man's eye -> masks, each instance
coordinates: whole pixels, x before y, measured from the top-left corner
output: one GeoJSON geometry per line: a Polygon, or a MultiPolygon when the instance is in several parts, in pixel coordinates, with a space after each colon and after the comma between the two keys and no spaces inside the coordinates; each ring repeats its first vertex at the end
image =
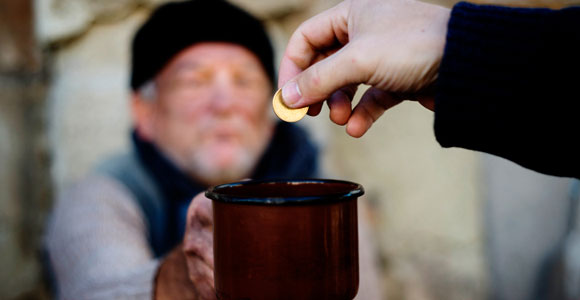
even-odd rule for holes
{"type": "Polygon", "coordinates": [[[237,79],[236,82],[237,85],[241,86],[245,86],[249,84],[249,81],[245,79],[237,79]]]}

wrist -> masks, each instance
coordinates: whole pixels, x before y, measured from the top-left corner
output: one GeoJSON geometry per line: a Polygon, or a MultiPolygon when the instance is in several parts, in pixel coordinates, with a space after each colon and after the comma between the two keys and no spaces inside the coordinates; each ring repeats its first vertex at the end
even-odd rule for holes
{"type": "Polygon", "coordinates": [[[432,92],[433,83],[438,79],[440,66],[444,56],[447,39],[448,24],[451,17],[451,9],[449,8],[434,4],[424,3],[429,6],[431,24],[427,25],[432,29],[433,44],[431,46],[434,53],[434,59],[433,64],[431,67],[430,75],[428,79],[424,84],[422,92],[432,96],[432,92]]]}

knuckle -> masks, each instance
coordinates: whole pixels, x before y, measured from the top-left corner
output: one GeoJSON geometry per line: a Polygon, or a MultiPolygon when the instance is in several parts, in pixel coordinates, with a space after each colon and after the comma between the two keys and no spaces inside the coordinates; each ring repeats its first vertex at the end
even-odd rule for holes
{"type": "Polygon", "coordinates": [[[194,270],[189,272],[189,276],[188,276],[191,282],[195,283],[201,280],[201,276],[197,270],[198,269],[194,269],[194,270]]]}
{"type": "Polygon", "coordinates": [[[361,74],[365,79],[370,74],[373,67],[373,64],[367,59],[369,58],[365,56],[364,51],[350,51],[348,55],[348,62],[351,66],[352,70],[355,74],[361,74]]]}
{"type": "Polygon", "coordinates": [[[300,84],[301,90],[303,94],[303,95],[310,92],[311,91],[319,91],[321,86],[322,86],[322,79],[320,70],[321,69],[316,66],[314,66],[310,68],[304,74],[304,76],[301,81],[300,84]]]}
{"type": "Polygon", "coordinates": [[[186,238],[184,242],[183,248],[185,253],[188,254],[195,254],[202,253],[199,251],[201,251],[203,247],[200,242],[200,239],[196,237],[192,237],[190,238],[186,238]]]}

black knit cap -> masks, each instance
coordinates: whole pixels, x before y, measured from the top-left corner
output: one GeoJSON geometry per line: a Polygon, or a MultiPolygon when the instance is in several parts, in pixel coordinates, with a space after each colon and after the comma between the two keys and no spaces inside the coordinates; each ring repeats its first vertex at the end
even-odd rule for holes
{"type": "Polygon", "coordinates": [[[272,45],[261,22],[250,14],[231,4],[221,0],[194,0],[190,1],[167,3],[157,8],[146,23],[139,29],[134,38],[132,46],[132,52],[131,89],[136,90],[149,80],[154,78],[171,59],[182,50],[198,42],[213,41],[229,42],[241,45],[253,52],[259,59],[272,83],[275,83],[275,76],[272,45]]]}

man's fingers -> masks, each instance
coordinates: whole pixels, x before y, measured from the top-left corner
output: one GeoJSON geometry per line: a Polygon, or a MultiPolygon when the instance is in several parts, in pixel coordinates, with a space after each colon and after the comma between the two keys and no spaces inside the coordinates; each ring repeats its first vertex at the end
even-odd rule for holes
{"type": "Polygon", "coordinates": [[[348,121],[346,130],[349,135],[357,138],[363,136],[372,125],[384,112],[386,110],[396,105],[402,101],[396,98],[391,94],[375,88],[369,88],[365,93],[353,111],[352,115],[348,121]]]}
{"type": "Polygon", "coordinates": [[[204,263],[201,259],[197,258],[189,258],[187,261],[190,279],[195,283],[198,282],[202,282],[206,281],[211,282],[211,286],[213,287],[214,276],[214,272],[213,268],[204,263]]]}
{"type": "Polygon", "coordinates": [[[200,299],[206,300],[210,300],[217,299],[216,296],[215,288],[208,283],[203,285],[199,286],[196,288],[200,299]]]}
{"type": "Polygon", "coordinates": [[[198,294],[198,299],[216,299],[214,285],[214,275],[213,271],[214,267],[213,246],[213,222],[211,201],[205,197],[203,193],[199,193],[192,201],[188,209],[186,230],[183,242],[183,250],[187,263],[189,277],[195,288],[198,294]]]}
{"type": "Polygon", "coordinates": [[[216,299],[214,281],[214,274],[213,269],[209,267],[199,260],[197,259],[188,259],[187,264],[188,262],[189,277],[195,288],[197,292],[200,299],[216,299]]]}
{"type": "Polygon", "coordinates": [[[199,299],[215,299],[214,278],[214,266],[213,253],[211,241],[212,232],[206,229],[201,231],[188,234],[185,239],[183,249],[187,263],[189,277],[200,297],[199,299]]]}
{"type": "Polygon", "coordinates": [[[187,257],[198,257],[202,259],[206,264],[213,268],[214,264],[213,249],[213,234],[210,230],[205,229],[196,231],[190,230],[186,235],[183,242],[183,251],[187,257]]]}
{"type": "Polygon", "coordinates": [[[428,95],[419,95],[418,94],[417,99],[421,105],[430,110],[433,111],[435,110],[435,101],[434,96],[428,95]]]}
{"type": "Polygon", "coordinates": [[[188,227],[191,222],[197,222],[201,223],[204,227],[209,227],[213,225],[212,204],[210,199],[208,199],[202,192],[193,199],[188,209],[187,215],[187,219],[188,227]]]}
{"type": "Polygon", "coordinates": [[[322,102],[318,102],[320,103],[316,103],[310,106],[309,107],[307,114],[311,116],[316,116],[321,112],[323,104],[322,102]]]}
{"type": "Polygon", "coordinates": [[[352,109],[351,102],[354,95],[357,89],[357,85],[352,85],[341,89],[332,94],[330,98],[327,101],[328,106],[330,111],[329,116],[331,120],[335,123],[339,125],[345,125],[350,117],[352,109]]]}
{"type": "Polygon", "coordinates": [[[323,12],[308,20],[298,27],[290,39],[283,57],[280,67],[278,87],[281,87],[289,80],[316,61],[320,53],[325,53],[328,48],[332,48],[337,45],[344,45],[348,40],[348,30],[346,21],[347,13],[345,4],[341,3],[333,8],[323,12]]]}
{"type": "Polygon", "coordinates": [[[205,263],[213,268],[213,224],[211,201],[200,192],[192,201],[188,209],[187,222],[185,234],[183,241],[183,249],[185,254],[188,258],[193,257],[198,257],[204,261],[205,263]]]}

